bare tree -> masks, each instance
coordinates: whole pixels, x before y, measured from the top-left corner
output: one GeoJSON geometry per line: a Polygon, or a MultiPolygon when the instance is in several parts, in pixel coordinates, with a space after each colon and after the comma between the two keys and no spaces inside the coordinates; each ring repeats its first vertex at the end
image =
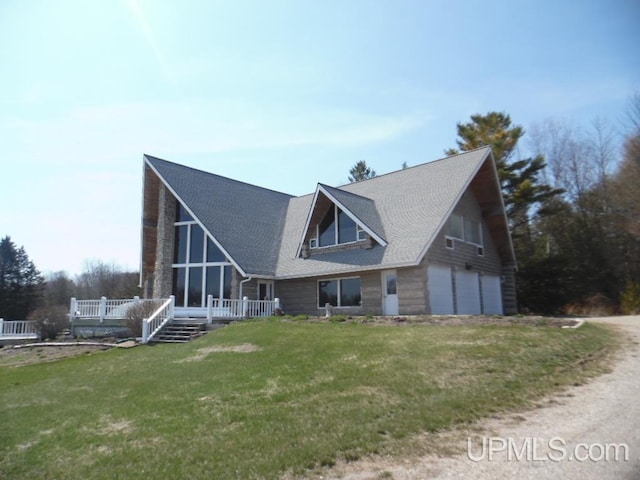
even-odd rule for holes
{"type": "Polygon", "coordinates": [[[113,263],[108,263],[98,260],[89,260],[84,263],[83,273],[78,276],[76,280],[78,293],[78,297],[83,299],[94,298],[98,298],[104,296],[111,298],[130,298],[139,294],[138,279],[138,272],[126,271],[121,267],[113,263]]]}

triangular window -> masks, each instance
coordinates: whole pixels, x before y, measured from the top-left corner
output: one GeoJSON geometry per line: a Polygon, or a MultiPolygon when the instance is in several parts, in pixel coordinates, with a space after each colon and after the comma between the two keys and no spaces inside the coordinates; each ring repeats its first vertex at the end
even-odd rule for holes
{"type": "Polygon", "coordinates": [[[364,231],[354,220],[335,204],[332,204],[316,227],[316,236],[312,238],[310,243],[311,248],[332,246],[339,244],[352,243],[365,238],[364,231]]]}

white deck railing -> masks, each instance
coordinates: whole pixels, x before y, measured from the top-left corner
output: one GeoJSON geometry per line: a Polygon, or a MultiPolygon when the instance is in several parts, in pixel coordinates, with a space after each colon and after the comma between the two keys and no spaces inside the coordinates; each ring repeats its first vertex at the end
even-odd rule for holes
{"type": "Polygon", "coordinates": [[[209,295],[207,298],[207,320],[210,324],[214,318],[244,318],[267,317],[275,314],[276,310],[280,308],[280,302],[278,298],[272,301],[264,300],[249,300],[247,296],[242,299],[217,299],[209,295]]]}
{"type": "Polygon", "coordinates": [[[70,314],[71,319],[93,319],[100,320],[100,324],[106,319],[123,319],[127,317],[127,313],[130,308],[137,305],[147,303],[158,303],[158,299],[141,299],[137,296],[132,299],[109,299],[103,297],[98,300],[78,300],[71,297],[70,314]]]}
{"type": "Polygon", "coordinates": [[[173,319],[174,315],[175,301],[175,297],[173,295],[167,300],[147,319],[142,319],[142,342],[147,343],[169,322],[173,319]]]}
{"type": "Polygon", "coordinates": [[[0,336],[23,337],[38,338],[37,321],[6,321],[0,318],[0,336]]]}

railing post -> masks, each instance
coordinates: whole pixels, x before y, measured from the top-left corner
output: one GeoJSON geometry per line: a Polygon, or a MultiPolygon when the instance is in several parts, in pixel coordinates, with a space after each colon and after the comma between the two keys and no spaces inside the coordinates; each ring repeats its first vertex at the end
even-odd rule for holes
{"type": "Polygon", "coordinates": [[[70,302],[70,314],[69,312],[70,319],[71,324],[76,317],[77,307],[77,301],[75,297],[71,297],[70,302]]]}
{"type": "Polygon", "coordinates": [[[247,296],[244,296],[242,299],[242,318],[247,318],[248,316],[249,300],[247,296]]]}
{"type": "Polygon", "coordinates": [[[280,303],[280,299],[276,297],[274,300],[274,310],[272,313],[272,315],[279,315],[279,313],[281,309],[280,303]]]}
{"type": "Polygon", "coordinates": [[[171,322],[174,318],[175,302],[175,296],[173,295],[170,296],[171,301],[170,308],[167,315],[171,322]]]}
{"type": "Polygon", "coordinates": [[[210,324],[212,323],[213,313],[213,295],[209,294],[207,297],[207,323],[210,324]]]}
{"type": "Polygon", "coordinates": [[[4,319],[2,318],[0,318],[0,336],[4,334],[4,319]]]}
{"type": "Polygon", "coordinates": [[[142,343],[145,344],[148,342],[149,332],[149,323],[148,323],[146,318],[143,318],[142,323],[142,343]]]}
{"type": "Polygon", "coordinates": [[[133,302],[134,306],[138,305],[140,302],[140,297],[138,296],[134,296],[133,298],[133,302]]]}
{"type": "Polygon", "coordinates": [[[100,301],[99,311],[100,323],[104,323],[103,322],[106,316],[106,307],[107,297],[103,296],[100,301]]]}

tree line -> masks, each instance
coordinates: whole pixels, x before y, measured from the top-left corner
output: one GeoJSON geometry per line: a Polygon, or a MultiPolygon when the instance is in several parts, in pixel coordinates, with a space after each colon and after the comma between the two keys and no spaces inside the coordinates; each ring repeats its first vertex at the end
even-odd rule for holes
{"type": "Polygon", "coordinates": [[[110,298],[131,298],[140,293],[138,273],[126,270],[116,264],[95,260],[85,261],[81,274],[71,277],[65,270],[48,274],[45,278],[26,254],[24,247],[16,245],[8,235],[0,240],[0,317],[9,320],[19,320],[48,317],[53,318],[64,317],[68,311],[71,297],[82,299],[97,299],[104,295],[110,298]]]}

